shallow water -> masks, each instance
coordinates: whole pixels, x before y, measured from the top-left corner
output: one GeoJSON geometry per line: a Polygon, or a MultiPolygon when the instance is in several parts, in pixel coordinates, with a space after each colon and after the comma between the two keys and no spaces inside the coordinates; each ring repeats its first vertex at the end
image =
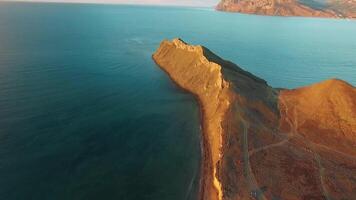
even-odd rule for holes
{"type": "Polygon", "coordinates": [[[197,193],[199,174],[200,146],[199,110],[193,97],[178,89],[154,63],[150,57],[163,38],[181,37],[188,42],[203,44],[219,55],[238,64],[247,70],[265,79],[273,86],[286,88],[301,86],[332,77],[342,78],[356,85],[356,21],[322,19],[266,17],[216,12],[210,9],[105,5],[0,3],[0,199],[128,199],[166,199],[171,200],[194,199],[197,193]]]}

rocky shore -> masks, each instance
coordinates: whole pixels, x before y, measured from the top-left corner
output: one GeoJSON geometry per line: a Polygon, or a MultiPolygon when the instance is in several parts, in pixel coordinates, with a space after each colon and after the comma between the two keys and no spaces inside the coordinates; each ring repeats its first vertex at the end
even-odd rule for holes
{"type": "Polygon", "coordinates": [[[163,41],[153,57],[158,66],[166,72],[177,85],[195,95],[199,102],[202,111],[203,143],[204,148],[203,153],[200,199],[205,200],[271,199],[351,199],[356,196],[356,89],[351,85],[343,81],[335,79],[325,81],[311,86],[291,90],[271,88],[264,80],[253,75],[234,64],[219,57],[203,46],[191,46],[178,38],[171,41],[163,41]]]}
{"type": "Polygon", "coordinates": [[[309,17],[344,18],[356,18],[356,0],[331,0],[325,1],[303,0],[221,0],[216,9],[220,11],[235,12],[245,13],[250,14],[265,15],[282,16],[300,16],[309,17]]]}

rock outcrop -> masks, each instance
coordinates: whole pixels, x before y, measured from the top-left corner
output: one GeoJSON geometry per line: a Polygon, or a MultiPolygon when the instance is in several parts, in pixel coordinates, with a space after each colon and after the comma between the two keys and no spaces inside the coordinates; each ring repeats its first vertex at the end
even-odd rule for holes
{"type": "Polygon", "coordinates": [[[336,18],[356,18],[356,0],[292,0],[221,0],[216,9],[221,11],[236,12],[246,13],[251,14],[266,15],[289,16],[321,17],[336,18]]]}
{"type": "Polygon", "coordinates": [[[263,80],[243,70],[236,65],[217,56],[203,46],[191,46],[179,39],[171,41],[163,41],[152,59],[182,88],[195,95],[199,102],[202,111],[203,143],[204,148],[203,155],[200,200],[275,199],[291,200],[298,199],[353,199],[356,195],[356,88],[340,80],[330,80],[306,87],[290,90],[272,88],[263,80]]]}

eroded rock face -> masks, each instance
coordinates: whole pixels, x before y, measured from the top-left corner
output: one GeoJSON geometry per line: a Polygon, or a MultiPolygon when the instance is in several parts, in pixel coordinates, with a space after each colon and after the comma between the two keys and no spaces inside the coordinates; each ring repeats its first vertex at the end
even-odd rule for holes
{"type": "Polygon", "coordinates": [[[236,12],[246,13],[251,14],[266,15],[289,16],[321,17],[338,18],[356,18],[356,0],[320,0],[322,1],[314,0],[221,0],[216,9],[221,11],[236,12]]]}
{"type": "Polygon", "coordinates": [[[306,87],[292,90],[278,90],[271,87],[263,80],[243,70],[236,65],[217,56],[203,46],[191,46],[179,39],[171,41],[163,41],[153,58],[156,62],[178,85],[195,95],[199,101],[203,113],[202,117],[204,156],[202,170],[201,193],[200,199],[208,200],[269,199],[353,199],[356,195],[356,88],[340,80],[330,80],[306,87]]]}
{"type": "Polygon", "coordinates": [[[223,79],[222,70],[221,66],[209,60],[205,55],[207,49],[200,46],[190,46],[176,38],[173,42],[163,41],[160,47],[153,56],[157,64],[162,67],[178,85],[196,95],[200,102],[204,117],[203,123],[204,135],[204,144],[209,144],[204,146],[204,166],[203,170],[205,175],[203,178],[202,189],[202,199],[210,199],[214,200],[222,198],[221,186],[220,183],[215,175],[217,171],[217,163],[220,159],[220,151],[223,132],[221,123],[231,100],[231,93],[229,84],[223,79]]]}

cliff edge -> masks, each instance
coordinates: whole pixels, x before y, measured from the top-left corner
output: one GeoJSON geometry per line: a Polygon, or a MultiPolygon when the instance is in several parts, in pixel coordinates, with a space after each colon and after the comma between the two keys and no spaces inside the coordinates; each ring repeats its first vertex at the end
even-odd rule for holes
{"type": "Polygon", "coordinates": [[[216,7],[216,9],[221,11],[236,12],[261,15],[291,16],[317,17],[338,18],[356,18],[356,0],[221,0],[219,4],[216,7]]]}
{"type": "Polygon", "coordinates": [[[234,64],[219,57],[203,46],[191,46],[178,38],[171,41],[164,40],[152,57],[155,61],[171,78],[178,85],[196,96],[202,110],[203,144],[204,148],[203,153],[200,199],[206,200],[275,199],[293,200],[298,199],[353,199],[356,194],[356,89],[346,82],[335,79],[329,80],[309,86],[292,90],[276,89],[269,86],[264,80],[253,75],[234,64]]]}

